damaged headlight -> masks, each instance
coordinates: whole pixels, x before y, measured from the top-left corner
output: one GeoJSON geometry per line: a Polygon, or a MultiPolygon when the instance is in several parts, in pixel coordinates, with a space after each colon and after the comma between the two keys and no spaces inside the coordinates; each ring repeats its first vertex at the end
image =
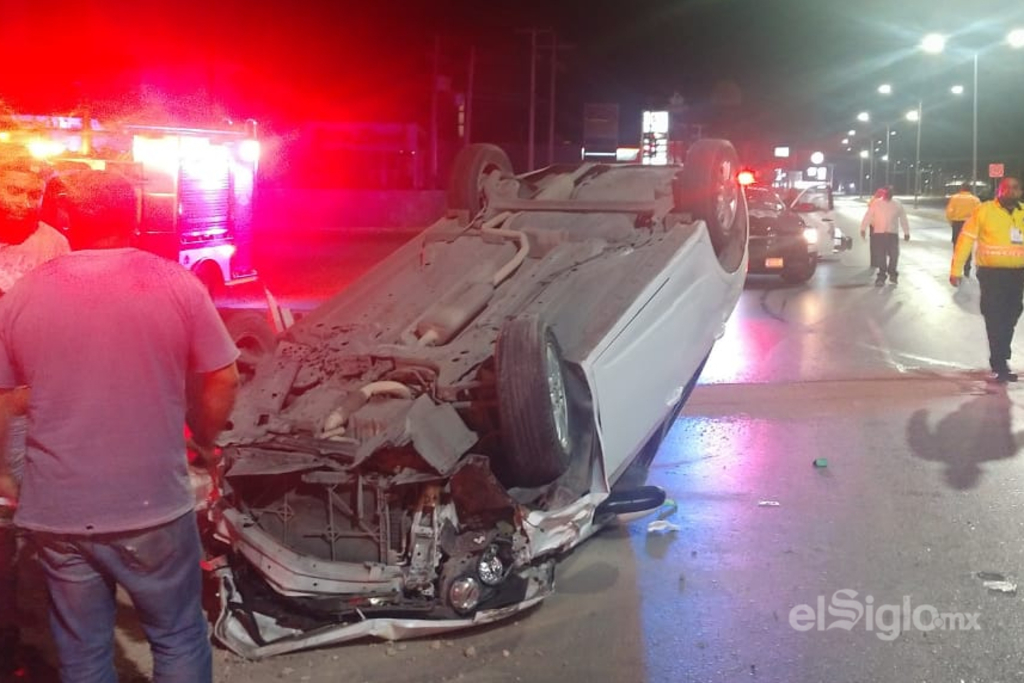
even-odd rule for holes
{"type": "Polygon", "coordinates": [[[508,574],[511,567],[511,562],[507,561],[502,555],[500,547],[496,544],[490,544],[481,556],[477,565],[477,572],[480,579],[485,585],[493,587],[504,581],[508,574]]]}
{"type": "Polygon", "coordinates": [[[457,613],[465,615],[474,611],[480,602],[483,591],[479,581],[475,577],[466,575],[453,580],[449,588],[449,602],[451,606],[457,613]]]}

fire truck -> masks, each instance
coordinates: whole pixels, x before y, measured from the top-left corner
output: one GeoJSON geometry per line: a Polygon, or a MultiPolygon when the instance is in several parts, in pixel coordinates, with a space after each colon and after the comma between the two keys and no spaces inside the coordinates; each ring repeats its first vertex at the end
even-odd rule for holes
{"type": "MultiPolygon", "coordinates": [[[[130,181],[137,191],[137,224],[135,246],[175,260],[195,274],[210,290],[235,340],[246,351],[258,354],[274,344],[274,332],[263,313],[223,306],[224,299],[232,299],[228,290],[243,284],[259,284],[253,262],[253,235],[254,201],[260,148],[255,121],[215,128],[194,128],[102,122],[87,116],[52,116],[9,114],[0,118],[0,144],[21,146],[38,159],[46,161],[54,172],[43,197],[42,220],[64,231],[74,249],[75,241],[74,227],[62,209],[61,195],[88,169],[118,173],[130,181]]],[[[279,330],[285,326],[269,292],[265,292],[279,330]]]]}

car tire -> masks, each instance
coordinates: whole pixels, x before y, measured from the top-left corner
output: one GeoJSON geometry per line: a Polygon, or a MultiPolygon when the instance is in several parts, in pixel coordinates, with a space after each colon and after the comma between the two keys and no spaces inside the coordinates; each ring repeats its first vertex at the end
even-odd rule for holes
{"type": "Polygon", "coordinates": [[[808,259],[807,263],[800,266],[783,270],[780,275],[783,280],[790,284],[801,284],[806,282],[813,276],[816,271],[817,265],[817,257],[814,259],[808,259]]]}
{"type": "Polygon", "coordinates": [[[737,270],[742,263],[748,232],[745,198],[737,179],[739,167],[738,157],[734,147],[727,140],[703,139],[696,141],[688,151],[684,165],[673,181],[674,207],[676,211],[688,213],[695,219],[704,220],[715,253],[724,269],[729,272],[737,270]]]}
{"type": "Polygon", "coordinates": [[[469,145],[462,149],[455,158],[447,192],[447,207],[453,210],[466,210],[473,216],[484,207],[483,181],[490,172],[498,171],[504,176],[513,176],[512,165],[506,153],[496,145],[479,143],[469,145]]]}
{"type": "Polygon", "coordinates": [[[243,383],[252,377],[260,360],[273,352],[276,345],[276,335],[264,315],[258,312],[249,310],[230,310],[221,312],[221,316],[232,340],[238,348],[240,353],[237,363],[243,383]]]}
{"type": "Polygon", "coordinates": [[[502,435],[502,452],[494,464],[496,476],[508,487],[533,487],[546,484],[558,478],[568,469],[575,443],[572,407],[567,389],[565,364],[558,343],[549,327],[537,315],[510,319],[502,328],[497,339],[496,361],[500,424],[502,435]]]}

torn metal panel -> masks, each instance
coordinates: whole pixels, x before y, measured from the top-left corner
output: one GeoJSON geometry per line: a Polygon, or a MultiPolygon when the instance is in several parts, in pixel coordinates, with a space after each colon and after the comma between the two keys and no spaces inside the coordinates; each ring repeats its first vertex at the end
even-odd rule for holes
{"type": "Polygon", "coordinates": [[[449,474],[462,457],[478,440],[477,434],[467,428],[455,409],[450,404],[436,404],[424,395],[414,402],[406,417],[406,428],[411,437],[415,449],[432,468],[440,474],[449,474]]]}
{"type": "Polygon", "coordinates": [[[470,528],[488,528],[499,523],[513,524],[518,506],[505,489],[498,481],[491,470],[489,459],[479,455],[471,455],[463,460],[452,476],[449,488],[461,521],[470,528]]]}
{"type": "Polygon", "coordinates": [[[320,468],[337,469],[341,467],[338,463],[330,459],[305,453],[254,448],[238,448],[230,457],[230,463],[225,473],[229,477],[263,475],[273,475],[308,471],[320,468]]]}

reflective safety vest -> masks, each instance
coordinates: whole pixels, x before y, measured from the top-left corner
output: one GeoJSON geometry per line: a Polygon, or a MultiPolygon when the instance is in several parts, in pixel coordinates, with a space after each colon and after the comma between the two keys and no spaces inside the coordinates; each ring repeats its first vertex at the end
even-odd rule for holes
{"type": "Polygon", "coordinates": [[[968,191],[961,191],[950,197],[946,207],[946,217],[949,222],[959,222],[968,220],[972,213],[980,205],[980,200],[975,195],[968,191]]]}
{"type": "Polygon", "coordinates": [[[978,267],[1005,268],[1024,268],[1024,208],[1019,203],[1010,213],[997,200],[991,200],[980,204],[974,211],[964,226],[956,243],[951,268],[951,275],[958,277],[962,275],[964,265],[973,247],[977,243],[975,262],[978,267]]]}

